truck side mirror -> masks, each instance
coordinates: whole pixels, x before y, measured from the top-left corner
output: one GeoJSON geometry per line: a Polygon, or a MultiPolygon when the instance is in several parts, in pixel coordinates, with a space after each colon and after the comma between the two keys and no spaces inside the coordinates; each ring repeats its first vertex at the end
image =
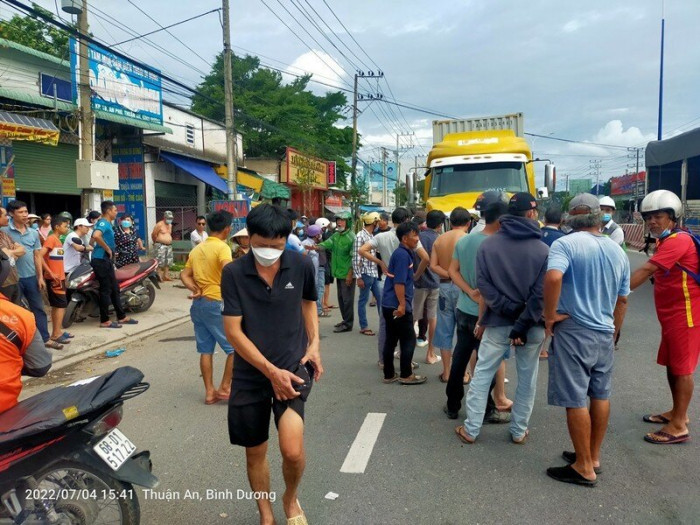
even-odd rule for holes
{"type": "Polygon", "coordinates": [[[551,163],[547,163],[545,166],[545,175],[544,179],[545,185],[549,193],[553,193],[555,191],[556,183],[556,169],[555,165],[551,163]]]}

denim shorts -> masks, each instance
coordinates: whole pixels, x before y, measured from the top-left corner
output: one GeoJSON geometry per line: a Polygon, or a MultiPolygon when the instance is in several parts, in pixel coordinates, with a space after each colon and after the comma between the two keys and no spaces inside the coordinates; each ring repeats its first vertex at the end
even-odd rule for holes
{"type": "Polygon", "coordinates": [[[190,311],[191,318],[194,325],[195,336],[197,352],[201,354],[213,354],[217,343],[227,355],[233,353],[234,349],[228,341],[225,334],[223,326],[223,320],[221,312],[222,308],[222,302],[205,298],[198,298],[193,300],[190,311]]]}
{"type": "Polygon", "coordinates": [[[606,400],[610,398],[614,355],[614,333],[588,329],[571,319],[567,319],[555,325],[548,361],[549,367],[548,401],[550,405],[572,408],[582,408],[587,406],[587,398],[606,400]]]}
{"type": "Polygon", "coordinates": [[[437,320],[437,325],[433,342],[434,347],[443,350],[452,351],[454,344],[454,338],[456,326],[457,304],[460,292],[458,287],[449,281],[448,283],[440,283],[438,303],[437,320]]]}

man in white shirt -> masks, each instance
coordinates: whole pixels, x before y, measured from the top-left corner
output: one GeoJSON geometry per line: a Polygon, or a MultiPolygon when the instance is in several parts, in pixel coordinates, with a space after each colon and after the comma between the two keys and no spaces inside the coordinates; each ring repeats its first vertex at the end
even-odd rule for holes
{"type": "Polygon", "coordinates": [[[73,227],[73,231],[67,235],[63,245],[64,255],[64,270],[67,276],[78,266],[82,263],[82,255],[91,252],[94,248],[89,244],[84,243],[83,239],[87,236],[92,225],[86,218],[79,218],[74,221],[73,227]],[[78,239],[78,243],[74,242],[78,239]]]}
{"type": "Polygon", "coordinates": [[[624,232],[620,226],[613,221],[613,214],[615,213],[616,207],[615,201],[610,196],[602,196],[599,201],[602,214],[601,219],[602,217],[600,233],[609,237],[620,246],[624,246],[625,238],[624,232]]]}
{"type": "Polygon", "coordinates": [[[203,242],[207,239],[208,235],[205,230],[206,224],[206,217],[202,216],[198,216],[196,220],[196,229],[191,232],[190,237],[192,248],[203,242]]]}

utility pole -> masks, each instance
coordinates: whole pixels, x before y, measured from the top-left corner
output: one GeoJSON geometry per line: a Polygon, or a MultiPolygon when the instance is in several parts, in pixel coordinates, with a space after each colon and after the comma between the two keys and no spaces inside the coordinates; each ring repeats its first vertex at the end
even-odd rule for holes
{"type": "Polygon", "coordinates": [[[354,76],[353,101],[353,135],[351,165],[351,193],[353,198],[352,205],[352,210],[353,218],[356,214],[357,204],[356,186],[357,178],[356,174],[357,166],[357,142],[358,100],[379,100],[384,97],[381,94],[365,96],[358,94],[358,78],[381,78],[385,75],[380,70],[376,75],[372,70],[367,73],[358,70],[354,76]]]}
{"type": "Polygon", "coordinates": [[[663,105],[663,84],[664,62],[664,47],[665,25],[664,0],[662,0],[662,11],[661,28],[660,63],[659,88],[658,124],[657,140],[662,140],[662,127],[663,105]]]}
{"type": "MultiPolygon", "coordinates": [[[[395,157],[396,169],[396,187],[400,186],[401,182],[401,171],[400,162],[399,158],[401,149],[409,149],[413,148],[412,140],[410,146],[401,147],[399,142],[401,137],[411,137],[411,138],[415,135],[414,131],[409,133],[401,133],[397,134],[396,143],[395,157]]],[[[400,204],[396,203],[397,207],[400,204]]]]}
{"type": "Polygon", "coordinates": [[[568,173],[565,175],[566,179],[566,193],[568,196],[569,192],[569,173],[568,173]]]}
{"type": "Polygon", "coordinates": [[[223,32],[224,51],[225,115],[226,139],[227,169],[227,176],[228,196],[229,200],[237,200],[237,137],[235,132],[233,111],[234,109],[233,90],[232,67],[232,55],[230,38],[229,0],[222,0],[223,32]]]}
{"type": "Polygon", "coordinates": [[[596,179],[596,196],[599,196],[600,170],[602,164],[602,160],[595,159],[597,160],[590,160],[589,163],[592,170],[595,175],[596,179]]]}
{"type": "MultiPolygon", "coordinates": [[[[79,77],[80,137],[80,159],[84,161],[90,161],[94,160],[93,148],[94,124],[91,102],[92,95],[89,80],[89,54],[88,43],[85,39],[79,38],[79,77]]],[[[82,9],[78,15],[78,31],[83,35],[89,35],[88,14],[88,0],[82,0],[82,9]]],[[[95,208],[94,204],[91,200],[91,196],[95,194],[92,189],[82,189],[82,208],[88,211],[95,208]]]]}
{"type": "Polygon", "coordinates": [[[386,167],[387,155],[388,157],[386,148],[382,147],[381,149],[382,153],[382,206],[385,207],[387,206],[388,195],[387,188],[387,171],[386,167]]]}
{"type": "Polygon", "coordinates": [[[639,180],[638,182],[639,174],[640,156],[641,148],[634,148],[630,147],[628,150],[628,158],[631,162],[626,165],[629,169],[635,168],[634,175],[634,211],[637,212],[638,210],[639,192],[639,180]]]}

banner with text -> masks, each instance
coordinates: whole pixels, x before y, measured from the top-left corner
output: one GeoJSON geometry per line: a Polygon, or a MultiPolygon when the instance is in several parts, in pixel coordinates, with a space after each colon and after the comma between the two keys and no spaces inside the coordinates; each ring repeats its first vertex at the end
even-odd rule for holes
{"type": "Polygon", "coordinates": [[[112,151],[112,162],[119,163],[119,190],[113,191],[113,199],[120,215],[126,213],[132,216],[134,220],[134,228],[141,239],[147,239],[145,208],[144,181],[143,149],[141,145],[123,146],[114,147],[112,151]]]}
{"type": "Polygon", "coordinates": [[[328,168],[326,162],[320,159],[306,155],[292,148],[287,148],[286,159],[286,168],[282,175],[283,179],[282,182],[299,186],[307,185],[311,188],[316,189],[327,189],[328,184],[327,177],[328,168]]]}

